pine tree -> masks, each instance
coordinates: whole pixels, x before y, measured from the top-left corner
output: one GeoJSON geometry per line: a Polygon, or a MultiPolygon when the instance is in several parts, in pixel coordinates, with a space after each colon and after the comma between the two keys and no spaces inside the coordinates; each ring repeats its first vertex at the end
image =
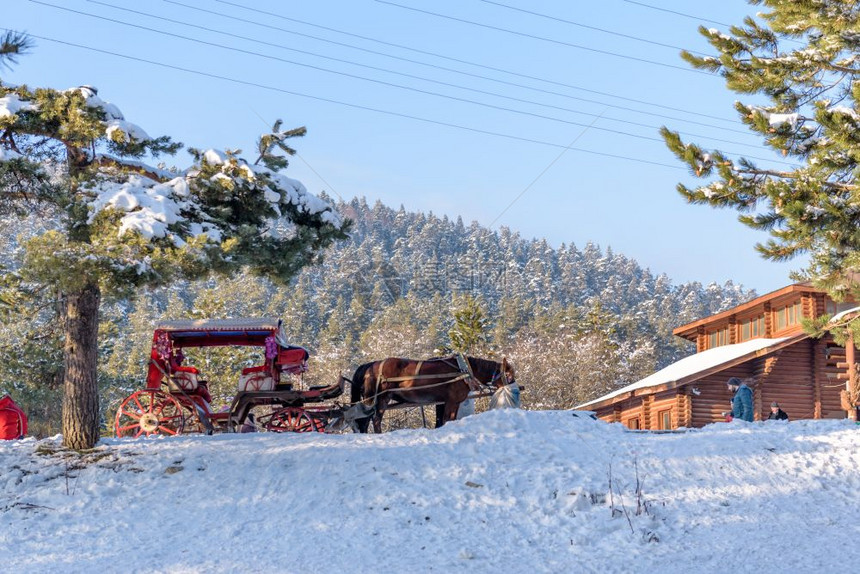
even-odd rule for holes
{"type": "Polygon", "coordinates": [[[25,287],[40,286],[62,295],[64,338],[63,441],[68,448],[91,448],[99,438],[99,407],[97,378],[99,313],[103,297],[130,297],[141,287],[164,285],[177,278],[193,279],[215,273],[230,275],[246,267],[253,273],[287,281],[305,265],[319,261],[321,250],[344,234],[348,226],[323,202],[308,193],[302,184],[279,173],[287,161],[274,150],[290,151],[283,140],[304,133],[304,128],[283,133],[278,126],[260,139],[259,156],[253,164],[243,160],[239,151],[189,150],[195,162],[183,171],[151,167],[139,160],[174,153],[182,146],[166,136],[153,138],[125,119],[117,107],[101,99],[96,88],[85,86],[62,91],[0,85],[0,213],[24,217],[38,211],[52,226],[26,241],[14,278],[25,287]]]}
{"type": "Polygon", "coordinates": [[[860,295],[860,287],[851,275],[860,270],[860,193],[857,178],[860,156],[860,58],[860,8],[855,0],[819,0],[813,1],[749,0],[769,8],[756,19],[747,16],[742,26],[732,26],[728,33],[702,27],[700,32],[716,50],[719,56],[698,56],[684,51],[681,56],[695,68],[722,74],[729,90],[752,97],[765,105],[738,102],[735,106],[742,122],[789,163],[787,167],[764,166],[744,157],[735,159],[720,151],[707,152],[696,144],[683,142],[678,134],[664,127],[661,132],[669,148],[689,166],[695,176],[709,180],[697,189],[678,184],[678,191],[691,203],[733,208],[740,212],[739,221],[753,229],[769,231],[771,238],[756,247],[765,258],[783,261],[807,252],[811,257],[807,273],[840,299],[849,287],[855,297],[860,295]]]}
{"type": "Polygon", "coordinates": [[[17,62],[17,57],[27,53],[33,48],[33,40],[26,34],[11,30],[7,30],[0,38],[0,70],[4,67],[10,67],[17,62]]]}
{"type": "Polygon", "coordinates": [[[455,307],[453,313],[454,324],[448,332],[452,350],[469,354],[475,354],[483,351],[487,344],[489,336],[489,323],[481,300],[471,295],[465,295],[455,300],[455,307]]]}

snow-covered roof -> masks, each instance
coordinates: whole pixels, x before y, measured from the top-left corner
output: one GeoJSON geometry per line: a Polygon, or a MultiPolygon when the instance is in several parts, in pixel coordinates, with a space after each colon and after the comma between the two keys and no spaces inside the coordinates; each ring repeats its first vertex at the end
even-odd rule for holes
{"type": "Polygon", "coordinates": [[[607,400],[634,391],[676,382],[701,372],[708,371],[725,364],[780,344],[789,340],[794,340],[807,337],[805,335],[791,337],[775,338],[759,338],[735,344],[721,346],[694,354],[678,361],[651,375],[636,382],[574,408],[581,409],[607,400]]]}
{"type": "Polygon", "coordinates": [[[836,314],[831,318],[830,323],[836,323],[850,315],[860,313],[860,306],[847,309],[836,314]]]}
{"type": "Polygon", "coordinates": [[[242,318],[220,319],[192,319],[163,321],[156,326],[156,329],[164,331],[229,331],[240,330],[244,331],[251,330],[274,330],[279,328],[280,322],[279,318],[267,317],[260,318],[242,318]]]}

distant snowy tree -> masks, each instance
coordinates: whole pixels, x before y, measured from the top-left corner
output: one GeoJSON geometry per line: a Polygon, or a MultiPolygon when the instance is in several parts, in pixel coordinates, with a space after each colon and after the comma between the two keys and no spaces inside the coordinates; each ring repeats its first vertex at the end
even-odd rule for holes
{"type": "Polygon", "coordinates": [[[354,315],[352,311],[356,304],[350,303],[340,296],[328,312],[327,319],[319,334],[318,340],[313,347],[316,351],[309,361],[310,370],[309,379],[318,385],[335,383],[341,374],[351,375],[350,366],[350,357],[356,357],[359,333],[354,327],[354,315]]]}
{"type": "Polygon", "coordinates": [[[721,151],[707,151],[695,144],[683,142],[679,134],[663,127],[662,133],[669,148],[690,167],[693,174],[709,181],[696,189],[679,184],[678,189],[688,202],[737,209],[744,225],[769,232],[772,238],[756,247],[765,258],[783,261],[805,252],[811,256],[807,272],[836,297],[860,296],[860,286],[854,276],[860,269],[860,186],[857,179],[860,165],[860,10],[856,1],[840,0],[793,1],[775,0],[750,0],[750,4],[766,6],[767,10],[724,32],[703,27],[699,30],[717,52],[717,56],[700,56],[684,51],[682,55],[693,67],[722,74],[730,91],[750,96],[750,101],[734,104],[741,120],[769,147],[791,163],[784,167],[763,166],[746,157],[734,158],[721,151]]]}
{"type": "Polygon", "coordinates": [[[453,351],[474,355],[485,351],[489,337],[489,322],[481,300],[473,295],[463,295],[455,299],[453,303],[453,324],[448,333],[450,340],[450,346],[453,351]]]}
{"type": "Polygon", "coordinates": [[[314,291],[309,274],[305,273],[301,275],[297,281],[288,287],[279,286],[271,299],[268,314],[281,317],[289,340],[298,345],[310,345],[317,340],[320,323],[320,310],[312,298],[314,291]]]}
{"type": "Polygon", "coordinates": [[[424,358],[434,355],[434,341],[432,329],[423,327],[412,306],[417,302],[413,298],[403,298],[379,313],[363,333],[360,340],[361,350],[361,356],[368,361],[388,357],[424,358]]]}
{"type": "Polygon", "coordinates": [[[567,409],[639,379],[653,372],[655,362],[654,345],[646,339],[636,338],[621,340],[616,336],[612,316],[601,309],[596,301],[592,308],[584,313],[573,306],[562,308],[556,307],[535,317],[530,326],[521,329],[514,337],[508,355],[518,374],[518,381],[525,386],[524,403],[528,408],[547,409],[567,409]]]}
{"type": "Polygon", "coordinates": [[[261,138],[259,157],[252,164],[241,158],[238,151],[190,150],[195,161],[189,169],[170,171],[144,164],[140,159],[175,153],[181,146],[165,136],[154,138],[126,119],[117,107],[101,99],[95,87],[83,86],[63,91],[0,84],[0,212],[23,217],[36,210],[52,223],[49,229],[26,240],[14,271],[6,270],[4,280],[24,290],[39,285],[61,295],[64,336],[64,378],[63,433],[65,446],[78,449],[93,447],[99,436],[99,402],[97,382],[99,312],[103,297],[126,297],[141,287],[163,285],[176,278],[193,278],[215,273],[230,275],[245,267],[258,274],[288,280],[305,265],[318,261],[321,250],[336,239],[344,237],[347,226],[329,205],[307,192],[302,184],[279,173],[287,161],[274,150],[285,148],[284,139],[304,131],[281,132],[278,128],[261,138]]]}

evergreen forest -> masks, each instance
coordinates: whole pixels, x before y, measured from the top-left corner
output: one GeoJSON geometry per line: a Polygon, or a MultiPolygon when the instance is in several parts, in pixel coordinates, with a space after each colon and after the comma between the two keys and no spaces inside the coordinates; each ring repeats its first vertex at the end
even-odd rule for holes
{"type": "MultiPolygon", "coordinates": [[[[430,213],[413,213],[360,199],[336,202],[322,195],[353,223],[350,238],[327,249],[323,263],[303,269],[288,289],[246,272],[226,279],[179,283],[143,292],[134,300],[111,299],[103,303],[99,341],[99,376],[103,433],[111,432],[113,413],[123,398],[143,385],[154,325],[165,319],[265,316],[279,316],[292,343],[306,347],[311,355],[304,385],[326,385],[351,374],[360,363],[392,356],[424,358],[457,352],[497,359],[505,355],[517,370],[517,381],[524,386],[523,407],[534,409],[567,409],[639,379],[693,352],[691,346],[670,334],[674,327],[732,307],[755,296],[754,292],[728,281],[724,284],[674,283],[665,274],[655,274],[630,258],[593,244],[550,246],[545,240],[524,238],[504,226],[496,230],[430,213]]],[[[31,433],[43,436],[60,432],[63,345],[58,302],[54,293],[35,292],[23,299],[17,290],[4,290],[0,301],[3,341],[0,351],[0,391],[10,392],[30,413],[31,433]]],[[[237,370],[258,360],[250,351],[211,349],[190,354],[190,361],[208,375],[216,410],[228,404],[234,392],[237,370]]],[[[28,221],[4,220],[7,232],[0,239],[4,267],[14,269],[21,239],[41,228],[38,213],[28,221]]]]}

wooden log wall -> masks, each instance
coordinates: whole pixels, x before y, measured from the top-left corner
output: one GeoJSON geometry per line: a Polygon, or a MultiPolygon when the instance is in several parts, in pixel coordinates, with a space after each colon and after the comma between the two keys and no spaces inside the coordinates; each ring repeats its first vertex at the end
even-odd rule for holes
{"type": "Polygon", "coordinates": [[[688,386],[697,389],[700,394],[691,396],[692,414],[691,427],[699,428],[711,423],[724,421],[725,419],[721,412],[731,411],[731,405],[732,393],[727,389],[726,381],[731,377],[747,378],[753,375],[753,367],[749,362],[704,378],[688,386]]]}
{"type": "Polygon", "coordinates": [[[623,407],[624,403],[617,403],[608,405],[594,411],[597,417],[602,420],[609,423],[620,422],[625,416],[623,407]]]}
{"type": "Polygon", "coordinates": [[[814,341],[805,340],[782,350],[766,360],[768,367],[759,380],[756,391],[759,396],[756,406],[756,420],[766,420],[770,413],[770,404],[775,400],[791,419],[810,419],[815,417],[814,359],[813,355],[814,341]]]}
{"type": "Polygon", "coordinates": [[[676,396],[676,403],[675,407],[677,415],[676,428],[680,428],[683,427],[688,428],[692,426],[692,397],[688,394],[689,390],[689,387],[685,387],[678,389],[676,396]]]}
{"type": "Polygon", "coordinates": [[[677,392],[675,389],[652,396],[654,397],[650,406],[649,428],[653,430],[662,429],[661,422],[662,415],[665,411],[669,411],[670,415],[670,423],[669,428],[677,428],[678,417],[676,400],[677,392]]]}
{"type": "Polygon", "coordinates": [[[614,422],[614,407],[610,405],[610,406],[597,409],[594,410],[597,417],[605,422],[614,422]]]}
{"type": "Polygon", "coordinates": [[[628,428],[644,428],[642,417],[642,399],[638,398],[637,399],[629,400],[622,403],[622,418],[621,423],[628,428]],[[638,427],[630,422],[633,420],[638,421],[638,427]]]}

